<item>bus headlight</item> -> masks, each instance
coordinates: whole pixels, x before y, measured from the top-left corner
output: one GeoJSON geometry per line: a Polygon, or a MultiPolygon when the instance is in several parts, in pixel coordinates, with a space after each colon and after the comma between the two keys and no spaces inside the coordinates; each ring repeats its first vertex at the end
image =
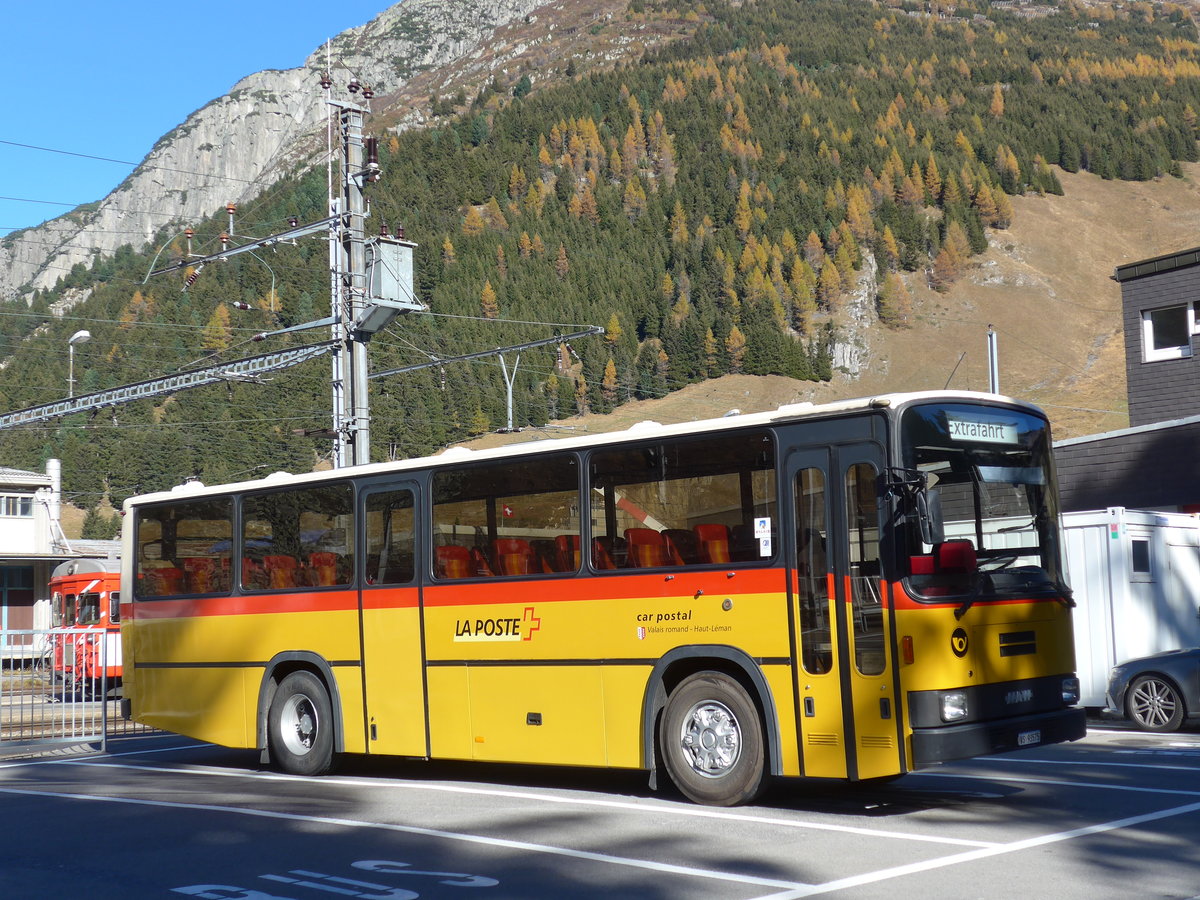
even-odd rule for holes
{"type": "Polygon", "coordinates": [[[968,712],[967,695],[962,691],[945,692],[941,696],[941,716],[944,722],[955,721],[966,717],[968,712]]]}
{"type": "Polygon", "coordinates": [[[1077,704],[1080,698],[1080,683],[1077,677],[1063,678],[1062,687],[1062,700],[1065,705],[1073,705],[1077,704]]]}

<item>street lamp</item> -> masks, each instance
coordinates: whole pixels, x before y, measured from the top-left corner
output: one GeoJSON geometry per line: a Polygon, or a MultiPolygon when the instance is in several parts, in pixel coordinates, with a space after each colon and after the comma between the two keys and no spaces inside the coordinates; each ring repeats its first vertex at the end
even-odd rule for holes
{"type": "Polygon", "coordinates": [[[73,373],[74,367],[74,354],[76,345],[87,342],[91,339],[91,335],[89,331],[85,330],[80,330],[73,334],[70,338],[68,343],[69,347],[69,369],[68,386],[69,390],[68,397],[70,398],[74,396],[74,387],[75,381],[73,373]]]}

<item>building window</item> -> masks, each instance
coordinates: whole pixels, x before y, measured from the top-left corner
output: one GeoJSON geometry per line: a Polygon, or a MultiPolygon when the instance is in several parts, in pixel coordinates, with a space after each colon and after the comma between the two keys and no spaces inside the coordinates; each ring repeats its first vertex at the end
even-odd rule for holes
{"type": "Polygon", "coordinates": [[[20,517],[27,518],[33,515],[33,498],[27,495],[23,496],[0,496],[0,514],[7,517],[20,517]]]}
{"type": "Polygon", "coordinates": [[[1192,304],[1182,305],[1142,311],[1143,331],[1143,358],[1144,362],[1186,358],[1192,356],[1191,337],[1196,328],[1194,308],[1192,304]]]}
{"type": "Polygon", "coordinates": [[[1132,539],[1131,544],[1131,560],[1132,572],[1136,575],[1149,575],[1151,571],[1151,564],[1150,543],[1148,539],[1132,539]]]}

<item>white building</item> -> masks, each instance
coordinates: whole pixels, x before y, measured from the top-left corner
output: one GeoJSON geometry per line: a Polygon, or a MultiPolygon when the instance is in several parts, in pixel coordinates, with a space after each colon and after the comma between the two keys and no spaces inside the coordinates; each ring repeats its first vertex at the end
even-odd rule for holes
{"type": "MultiPolygon", "coordinates": [[[[30,472],[0,466],[0,631],[48,628],[52,624],[48,584],[51,572],[57,564],[67,559],[115,555],[118,541],[67,541],[61,526],[61,465],[58,459],[50,459],[45,473],[30,472]]],[[[0,648],[4,658],[22,654],[22,649],[6,640],[0,648]]]]}

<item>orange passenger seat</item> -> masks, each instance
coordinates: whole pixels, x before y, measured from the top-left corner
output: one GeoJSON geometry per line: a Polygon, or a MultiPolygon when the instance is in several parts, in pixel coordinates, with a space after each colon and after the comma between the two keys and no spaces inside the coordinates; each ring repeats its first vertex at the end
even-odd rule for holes
{"type": "Polygon", "coordinates": [[[443,545],[435,548],[435,560],[437,577],[447,579],[467,578],[471,575],[472,560],[470,551],[464,546],[458,545],[443,545]]]}
{"type": "Polygon", "coordinates": [[[563,572],[573,572],[578,570],[580,563],[580,536],[576,534],[558,535],[555,539],[555,544],[558,563],[557,570],[563,572]]]}
{"type": "Polygon", "coordinates": [[[625,530],[625,536],[628,546],[628,560],[630,566],[640,568],[659,567],[671,564],[668,557],[667,548],[662,535],[653,529],[647,528],[630,528],[625,530]]]}
{"type": "Polygon", "coordinates": [[[298,562],[294,557],[283,555],[263,556],[263,562],[268,574],[268,587],[276,589],[281,588],[292,588],[297,586],[298,562]]]}
{"type": "Polygon", "coordinates": [[[701,562],[717,564],[722,564],[730,562],[729,533],[727,525],[714,523],[694,525],[693,531],[699,544],[699,557],[701,562]]]}
{"type": "Polygon", "coordinates": [[[524,575],[542,571],[541,567],[529,542],[523,539],[515,538],[498,538],[493,543],[494,556],[501,575],[524,575]]]}

